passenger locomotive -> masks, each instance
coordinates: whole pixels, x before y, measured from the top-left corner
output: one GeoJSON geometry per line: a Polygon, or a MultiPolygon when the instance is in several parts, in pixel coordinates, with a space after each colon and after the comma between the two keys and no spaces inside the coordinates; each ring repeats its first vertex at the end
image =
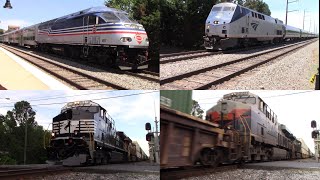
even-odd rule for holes
{"type": "Polygon", "coordinates": [[[214,50],[225,49],[240,46],[248,46],[254,44],[263,43],[280,42],[288,40],[304,39],[316,37],[316,35],[298,28],[285,25],[281,20],[272,17],[233,3],[221,3],[213,6],[206,20],[204,42],[205,48],[209,50],[214,50]]]}
{"type": "Polygon", "coordinates": [[[164,131],[161,134],[162,145],[161,146],[161,169],[176,167],[192,166],[198,163],[205,165],[215,166],[221,163],[225,164],[239,162],[261,161],[282,160],[288,159],[307,158],[311,156],[311,152],[302,140],[297,139],[288,129],[285,125],[279,123],[277,116],[265,102],[258,96],[248,92],[237,92],[224,95],[213,107],[206,112],[206,121],[187,114],[172,109],[162,105],[160,113],[161,121],[161,126],[164,131]]]}
{"type": "Polygon", "coordinates": [[[148,54],[147,50],[149,45],[147,34],[143,26],[130,18],[126,12],[112,8],[106,7],[97,7],[87,9],[58,18],[54,19],[28,27],[0,35],[0,42],[22,46],[26,46],[35,47],[45,52],[53,52],[67,56],[75,59],[84,58],[100,64],[107,65],[116,66],[123,70],[138,69],[146,69],[148,66],[148,54]]]}
{"type": "Polygon", "coordinates": [[[123,162],[143,160],[145,159],[138,159],[138,153],[141,154],[137,149],[138,144],[133,142],[124,132],[117,131],[115,125],[115,121],[110,117],[105,109],[95,102],[89,101],[80,101],[76,102],[70,102],[62,108],[60,114],[53,118],[52,129],[52,135],[50,143],[47,148],[48,156],[48,160],[52,162],[62,162],[63,165],[70,166],[75,166],[91,164],[106,164],[110,162],[123,162]]]}

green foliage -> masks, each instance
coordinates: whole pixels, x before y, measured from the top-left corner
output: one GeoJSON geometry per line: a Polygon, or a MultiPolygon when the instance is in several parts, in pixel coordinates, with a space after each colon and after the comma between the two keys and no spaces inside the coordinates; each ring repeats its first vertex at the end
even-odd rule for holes
{"type": "Polygon", "coordinates": [[[5,116],[0,116],[0,152],[8,152],[0,161],[3,164],[22,164],[24,157],[23,157],[25,137],[25,128],[27,128],[27,164],[36,163],[44,163],[47,158],[46,155],[46,151],[43,146],[44,140],[44,135],[45,131],[43,130],[42,126],[38,126],[35,118],[36,112],[32,108],[28,102],[24,101],[19,102],[15,103],[14,107],[10,112],[9,110],[5,116]]]}
{"type": "Polygon", "coordinates": [[[271,12],[269,8],[268,4],[267,4],[261,0],[247,0],[244,5],[244,6],[257,11],[259,12],[270,16],[271,14],[271,12]]]}
{"type": "Polygon", "coordinates": [[[192,108],[191,115],[201,118],[203,118],[203,113],[204,113],[203,109],[202,109],[197,101],[193,100],[192,104],[192,108]]]}
{"type": "Polygon", "coordinates": [[[0,29],[0,34],[4,34],[4,29],[0,29]]]}
{"type": "Polygon", "coordinates": [[[187,0],[183,1],[179,0],[161,0],[160,6],[161,16],[161,42],[163,45],[183,47],[186,48],[192,48],[201,46],[203,44],[204,24],[207,17],[212,7],[216,1],[214,0],[187,0]]]}
{"type": "Polygon", "coordinates": [[[160,17],[159,4],[159,0],[107,0],[105,4],[109,7],[111,7],[123,10],[129,13],[129,15],[143,25],[148,35],[149,43],[149,58],[151,59],[150,66],[154,67],[158,67],[159,65],[159,60],[160,38],[160,17]]]}

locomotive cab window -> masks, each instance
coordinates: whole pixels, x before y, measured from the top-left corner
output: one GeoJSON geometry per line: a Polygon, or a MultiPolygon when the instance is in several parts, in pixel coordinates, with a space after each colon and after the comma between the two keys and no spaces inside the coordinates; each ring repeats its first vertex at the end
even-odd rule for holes
{"type": "Polygon", "coordinates": [[[252,16],[253,18],[254,16],[254,12],[251,12],[252,16]]]}
{"type": "Polygon", "coordinates": [[[101,17],[108,23],[113,23],[120,22],[120,19],[112,12],[106,12],[102,14],[101,13],[101,17]]]}
{"type": "Polygon", "coordinates": [[[259,14],[258,13],[258,18],[261,19],[262,19],[261,15],[259,14]]]}
{"type": "Polygon", "coordinates": [[[222,7],[213,7],[212,10],[213,11],[217,12],[222,10],[222,7]]]}

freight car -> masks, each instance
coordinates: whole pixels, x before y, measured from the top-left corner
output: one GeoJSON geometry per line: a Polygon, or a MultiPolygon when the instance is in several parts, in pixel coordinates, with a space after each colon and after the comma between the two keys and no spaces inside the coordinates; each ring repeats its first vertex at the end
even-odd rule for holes
{"type": "Polygon", "coordinates": [[[22,46],[26,46],[35,47],[44,52],[52,52],[76,59],[82,58],[90,60],[98,64],[109,65],[118,67],[123,70],[138,69],[147,69],[148,55],[147,51],[149,44],[148,37],[142,25],[130,18],[126,12],[112,8],[106,7],[96,7],[87,9],[58,18],[54,19],[28,27],[19,30],[13,31],[0,35],[0,42],[22,46]]]}
{"type": "Polygon", "coordinates": [[[285,40],[291,40],[311,38],[316,37],[316,35],[312,33],[296,28],[290,26],[286,26],[282,21],[251,9],[232,3],[220,3],[213,6],[206,20],[204,42],[205,48],[209,50],[225,49],[240,46],[248,46],[253,44],[264,43],[281,42],[285,40]]]}
{"type": "Polygon", "coordinates": [[[124,132],[118,131],[116,129],[114,120],[108,115],[106,110],[97,103],[90,101],[79,101],[77,102],[70,102],[62,108],[60,114],[53,118],[52,129],[52,135],[50,143],[47,149],[49,161],[55,162],[60,161],[63,165],[70,166],[76,166],[90,164],[106,164],[110,162],[123,162],[136,160],[135,146],[133,145],[132,141],[124,132]]]}
{"type": "Polygon", "coordinates": [[[263,161],[289,159],[302,158],[301,142],[290,132],[286,126],[278,122],[277,116],[261,98],[248,92],[238,92],[227,94],[214,106],[206,112],[206,121],[172,109],[162,105],[160,113],[161,122],[161,168],[165,168],[191,166],[198,163],[215,166],[221,163],[227,163],[257,161],[263,161]]]}

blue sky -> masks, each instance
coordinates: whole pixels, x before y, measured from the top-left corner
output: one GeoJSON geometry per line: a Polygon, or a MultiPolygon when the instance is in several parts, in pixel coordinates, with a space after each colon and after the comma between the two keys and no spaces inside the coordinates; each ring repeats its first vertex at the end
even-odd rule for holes
{"type": "Polygon", "coordinates": [[[100,6],[104,6],[104,0],[11,0],[12,9],[6,9],[2,8],[5,3],[5,0],[0,0],[0,28],[7,29],[8,24],[13,25],[28,26],[66,15],[72,13],[91,7],[100,6]]]}
{"type": "Polygon", "coordinates": [[[124,131],[132,140],[138,141],[143,150],[148,154],[148,145],[145,139],[146,132],[144,128],[146,122],[150,122],[154,128],[154,123],[155,115],[159,121],[159,92],[147,91],[2,91],[0,94],[0,114],[5,115],[8,110],[12,110],[14,103],[23,100],[29,101],[36,112],[36,121],[46,129],[49,127],[50,131],[52,127],[48,125],[52,122],[52,118],[59,114],[62,107],[67,103],[64,102],[69,102],[81,100],[92,100],[104,107],[115,121],[117,131],[124,131]],[[119,98],[98,100],[98,99],[137,93],[148,93],[139,95],[119,98]],[[45,105],[42,104],[51,104],[53,103],[59,103],[61,104],[45,105]],[[154,106],[156,109],[156,115],[155,113],[154,106]],[[10,98],[10,100],[4,99],[6,98],[10,98]]]}
{"type": "MultiPolygon", "coordinates": [[[[308,11],[305,16],[305,30],[309,31],[310,23],[310,18],[311,20],[311,27],[310,29],[313,33],[314,29],[314,22],[316,23],[315,27],[317,27],[319,33],[319,1],[317,0],[299,0],[298,2],[290,3],[289,4],[289,6],[288,11],[299,10],[295,12],[289,12],[288,15],[288,25],[294,26],[302,29],[303,25],[303,18],[304,10],[308,11]]],[[[262,0],[268,4],[271,11],[271,16],[279,19],[284,21],[285,23],[286,2],[288,0],[262,0]]],[[[295,1],[296,0],[289,0],[289,2],[295,1]]]]}
{"type": "MultiPolygon", "coordinates": [[[[320,99],[320,91],[297,91],[275,90],[273,91],[262,90],[258,91],[248,91],[259,96],[265,101],[273,112],[277,115],[279,123],[285,124],[292,133],[298,138],[302,138],[308,146],[313,153],[314,151],[314,143],[311,137],[312,128],[311,127],[311,121],[316,119],[317,123],[319,129],[320,123],[319,108],[318,103],[320,99]],[[301,92],[307,92],[303,93],[291,95],[286,95],[287,94],[298,93],[301,92]],[[285,95],[287,96],[278,96],[280,95],[285,95]]],[[[218,90],[220,91],[207,91],[193,91],[193,99],[197,100],[202,108],[206,111],[215,105],[218,100],[225,94],[237,91],[218,90]]]]}

